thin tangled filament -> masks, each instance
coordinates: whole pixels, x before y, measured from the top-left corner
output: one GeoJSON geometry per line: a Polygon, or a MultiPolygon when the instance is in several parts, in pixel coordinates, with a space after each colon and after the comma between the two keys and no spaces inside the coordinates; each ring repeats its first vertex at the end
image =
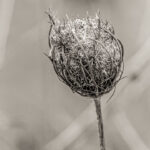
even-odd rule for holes
{"type": "Polygon", "coordinates": [[[53,16],[48,12],[49,19],[50,17],[51,24],[49,32],[49,44],[50,50],[49,57],[53,63],[54,69],[60,80],[62,81],[72,89],[72,91],[84,96],[95,98],[99,97],[106,93],[110,92],[116,85],[119,80],[121,79],[123,70],[123,47],[120,41],[116,39],[113,27],[107,21],[103,21],[98,14],[94,19],[89,17],[81,19],[76,19],[72,21],[70,19],[66,19],[63,23],[53,18],[53,16]]]}

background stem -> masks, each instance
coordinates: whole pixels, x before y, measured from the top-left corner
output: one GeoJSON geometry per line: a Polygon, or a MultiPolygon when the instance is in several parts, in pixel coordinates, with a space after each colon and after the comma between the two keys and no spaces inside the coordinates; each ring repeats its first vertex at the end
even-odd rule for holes
{"type": "Polygon", "coordinates": [[[96,98],[94,100],[96,109],[98,124],[99,134],[100,146],[100,150],[105,150],[104,134],[103,125],[103,121],[102,117],[101,106],[100,99],[96,98]]]}

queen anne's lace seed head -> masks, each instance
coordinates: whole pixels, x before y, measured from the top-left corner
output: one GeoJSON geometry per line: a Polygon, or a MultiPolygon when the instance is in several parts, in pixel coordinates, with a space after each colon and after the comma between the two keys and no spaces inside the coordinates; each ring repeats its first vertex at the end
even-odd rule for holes
{"type": "Polygon", "coordinates": [[[95,18],[89,18],[91,17],[80,19],[76,19],[72,21],[68,19],[66,21],[62,22],[54,20],[50,13],[49,15],[50,20],[52,23],[50,28],[49,39],[50,50],[49,57],[52,61],[55,70],[60,80],[70,87],[73,91],[83,96],[91,97],[95,98],[101,96],[106,93],[110,92],[116,85],[116,84],[121,78],[123,70],[123,47],[121,43],[115,36],[114,29],[111,24],[106,21],[102,20],[98,14],[95,18]]]}

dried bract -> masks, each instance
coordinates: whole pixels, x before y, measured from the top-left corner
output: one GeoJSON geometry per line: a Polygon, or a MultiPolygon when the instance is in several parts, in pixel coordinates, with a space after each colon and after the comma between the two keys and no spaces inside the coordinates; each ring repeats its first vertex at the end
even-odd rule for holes
{"type": "Polygon", "coordinates": [[[48,13],[51,23],[49,34],[49,40],[50,52],[48,57],[50,58],[53,64],[55,72],[56,72],[60,80],[62,81],[72,89],[72,91],[84,96],[95,98],[99,97],[106,93],[110,92],[116,85],[121,78],[123,70],[123,47],[121,43],[115,36],[114,29],[111,24],[106,21],[102,20],[98,13],[94,19],[89,17],[81,19],[75,19],[72,21],[69,19],[64,20],[66,21],[61,22],[53,18],[53,16],[49,13],[48,13]]]}

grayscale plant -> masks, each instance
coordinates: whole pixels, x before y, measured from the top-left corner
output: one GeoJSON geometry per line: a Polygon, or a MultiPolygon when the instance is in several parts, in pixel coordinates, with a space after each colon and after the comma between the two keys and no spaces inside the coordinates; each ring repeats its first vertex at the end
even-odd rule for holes
{"type": "Polygon", "coordinates": [[[124,68],[123,63],[123,58],[124,52],[123,47],[120,41],[116,38],[113,26],[108,22],[102,20],[98,12],[94,18],[87,16],[86,18],[80,19],[79,18],[72,20],[67,17],[64,21],[60,21],[54,17],[50,11],[47,13],[49,17],[50,23],[50,27],[49,32],[48,39],[50,50],[48,57],[51,61],[53,65],[55,71],[59,79],[68,86],[75,92],[83,96],[93,98],[95,103],[97,115],[99,131],[100,141],[100,146],[101,150],[105,150],[104,136],[103,129],[103,124],[101,110],[100,97],[105,94],[109,92],[113,89],[115,89],[116,85],[122,77],[123,72],[124,68]]]}

